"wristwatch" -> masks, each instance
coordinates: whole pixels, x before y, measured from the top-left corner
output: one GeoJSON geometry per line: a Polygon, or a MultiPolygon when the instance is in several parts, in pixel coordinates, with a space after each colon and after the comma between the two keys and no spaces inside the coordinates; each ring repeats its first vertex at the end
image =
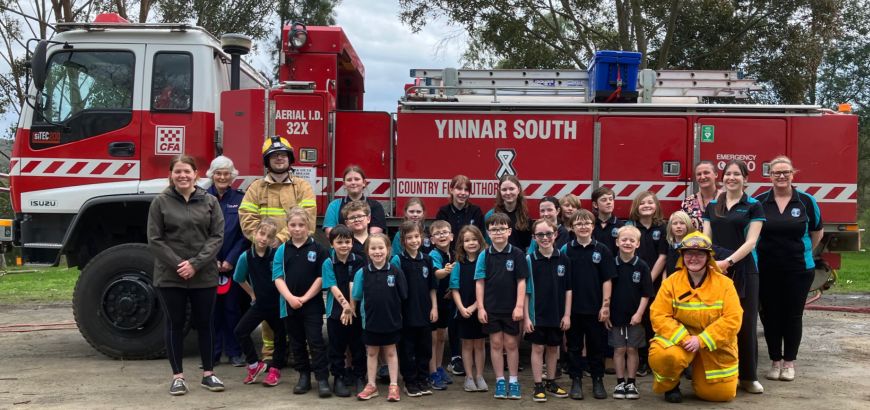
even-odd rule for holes
{"type": "Polygon", "coordinates": [[[727,262],[729,267],[730,267],[734,266],[735,262],[730,258],[728,258],[727,260],[726,258],[726,262],[727,262]]]}

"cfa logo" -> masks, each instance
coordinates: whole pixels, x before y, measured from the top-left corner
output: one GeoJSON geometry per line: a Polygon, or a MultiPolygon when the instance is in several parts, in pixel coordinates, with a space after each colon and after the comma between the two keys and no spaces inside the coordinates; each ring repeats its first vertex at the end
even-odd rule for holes
{"type": "Polygon", "coordinates": [[[184,149],[184,144],[185,126],[157,126],[155,129],[155,155],[178,155],[183,153],[184,149]]]}

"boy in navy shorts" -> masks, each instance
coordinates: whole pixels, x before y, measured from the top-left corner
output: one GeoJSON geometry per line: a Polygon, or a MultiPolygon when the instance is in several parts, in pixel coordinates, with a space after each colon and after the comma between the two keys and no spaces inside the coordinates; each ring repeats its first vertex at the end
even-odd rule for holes
{"type": "Polygon", "coordinates": [[[357,394],[365,387],[366,358],[364,345],[361,340],[362,330],[359,319],[355,319],[356,315],[356,307],[351,295],[351,290],[355,273],[365,265],[365,259],[352,252],[353,242],[353,233],[347,226],[340,224],[331,229],[328,236],[332,249],[328,258],[322,263],[322,288],[327,292],[326,305],[327,330],[329,347],[328,352],[331,372],[334,376],[333,393],[339,397],[347,397],[351,396],[350,387],[355,385],[357,394]],[[345,368],[347,349],[351,354],[351,367],[345,368]]]}
{"type": "Polygon", "coordinates": [[[611,279],[615,276],[615,266],[613,257],[607,245],[593,239],[593,226],[596,217],[587,210],[581,209],[571,217],[570,223],[576,238],[561,248],[570,260],[572,287],[571,326],[566,333],[567,345],[569,356],[569,373],[572,378],[572,386],[569,394],[572,399],[583,400],[582,381],[583,374],[581,353],[585,345],[588,363],[593,382],[593,396],[597,399],[605,399],[607,395],[603,384],[604,370],[604,355],[607,344],[604,323],[610,316],[611,279]]]}
{"type": "Polygon", "coordinates": [[[554,248],[558,229],[553,222],[540,218],[532,226],[533,237],[537,245],[535,250],[527,256],[530,272],[527,282],[528,287],[527,314],[525,321],[526,340],[532,342],[532,353],[531,362],[535,385],[533,396],[535,402],[547,402],[547,393],[555,397],[562,398],[568,397],[568,393],[555,382],[555,369],[565,331],[570,327],[570,317],[572,297],[570,274],[570,261],[564,253],[554,248]],[[542,380],[542,371],[545,352],[549,380],[542,380]]]}
{"type": "Polygon", "coordinates": [[[478,257],[475,273],[477,300],[483,302],[478,312],[478,318],[482,324],[484,332],[490,335],[491,359],[496,378],[495,398],[521,399],[521,391],[517,377],[519,360],[518,339],[520,332],[520,322],[525,316],[525,304],[526,280],[528,276],[528,266],[523,250],[508,243],[511,232],[509,215],[494,212],[485,222],[492,245],[478,257]],[[503,348],[507,353],[509,373],[509,389],[504,377],[503,348]]]}
{"type": "Polygon", "coordinates": [[[430,363],[430,379],[433,389],[442,390],[447,388],[446,384],[453,384],[452,379],[442,366],[445,343],[450,338],[451,353],[457,353],[453,348],[452,339],[458,337],[453,320],[455,313],[455,306],[452,300],[452,294],[449,288],[450,276],[454,267],[454,256],[450,246],[453,240],[451,226],[448,222],[441,220],[436,220],[429,226],[431,239],[435,247],[429,254],[435,269],[435,275],[438,281],[438,287],[436,296],[438,319],[433,325],[432,336],[432,351],[430,363]]]}
{"type": "Polygon", "coordinates": [[[617,244],[620,254],[615,258],[616,276],[613,280],[612,314],[605,324],[609,330],[608,337],[609,345],[614,348],[614,363],[618,382],[613,394],[614,399],[639,399],[639,394],[635,381],[639,360],[638,349],[646,345],[645,331],[641,322],[653,289],[649,266],[635,254],[641,240],[641,233],[635,226],[624,226],[618,230],[617,244]]]}

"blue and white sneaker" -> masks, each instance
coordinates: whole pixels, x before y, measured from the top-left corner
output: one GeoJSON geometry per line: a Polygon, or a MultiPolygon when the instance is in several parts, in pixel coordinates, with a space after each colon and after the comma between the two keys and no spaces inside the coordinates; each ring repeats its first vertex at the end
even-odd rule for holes
{"type": "Polygon", "coordinates": [[[433,390],[446,390],[447,386],[441,378],[438,372],[431,373],[429,378],[429,382],[433,390]]]}
{"type": "Polygon", "coordinates": [[[509,383],[509,391],[508,398],[514,400],[520,400],[522,397],[521,392],[520,385],[517,381],[513,383],[509,383]]]}
{"type": "Polygon", "coordinates": [[[494,398],[499,399],[507,399],[507,384],[504,379],[500,379],[496,381],[496,385],[495,389],[494,398]]]}
{"type": "Polygon", "coordinates": [[[447,385],[453,384],[453,382],[452,378],[443,367],[438,367],[436,371],[443,382],[447,385]]]}

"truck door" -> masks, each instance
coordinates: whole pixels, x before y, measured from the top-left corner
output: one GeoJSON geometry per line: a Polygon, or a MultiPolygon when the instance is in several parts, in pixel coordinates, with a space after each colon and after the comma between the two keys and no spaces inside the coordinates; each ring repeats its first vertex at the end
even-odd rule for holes
{"type": "Polygon", "coordinates": [[[34,113],[30,129],[18,133],[25,138],[16,142],[15,156],[10,165],[12,181],[20,195],[20,209],[27,217],[22,219],[20,230],[25,262],[53,263],[70,223],[86,201],[97,196],[136,193],[140,171],[139,128],[141,120],[141,105],[144,46],[133,44],[100,44],[98,51],[79,44],[67,47],[55,46],[49,50],[45,84],[38,103],[43,108],[34,113]]]}
{"type": "Polygon", "coordinates": [[[139,189],[144,192],[160,192],[166,185],[167,166],[171,157],[182,154],[195,156],[202,169],[199,177],[204,177],[204,171],[213,157],[215,124],[216,100],[221,90],[214,82],[216,75],[212,69],[212,53],[205,47],[200,46],[159,44],[146,46],[144,69],[144,92],[141,102],[144,112],[141,131],[142,171],[142,185],[139,189]]]}
{"type": "Polygon", "coordinates": [[[688,179],[688,143],[690,132],[689,120],[683,117],[600,117],[599,186],[607,186],[614,190],[616,198],[615,214],[624,218],[628,216],[632,200],[641,192],[648,191],[654,192],[661,203],[664,216],[678,209],[684,198],[688,179]]]}
{"type": "Polygon", "coordinates": [[[274,130],[272,134],[284,137],[290,142],[294,149],[296,158],[293,168],[296,175],[309,181],[317,197],[317,205],[318,213],[325,211],[327,204],[324,199],[319,193],[322,189],[321,180],[324,176],[328,158],[325,154],[325,141],[327,137],[327,103],[326,94],[309,92],[303,93],[275,90],[273,95],[274,105],[274,130]]]}
{"type": "Polygon", "coordinates": [[[768,175],[768,162],[778,155],[786,154],[786,136],[787,124],[785,118],[741,118],[699,117],[697,121],[699,132],[698,142],[700,155],[699,160],[708,160],[714,162],[721,173],[728,161],[736,159],[744,161],[749,171],[749,186],[745,192],[750,196],[760,192],[761,188],[769,186],[768,175]]]}
{"type": "MultiPolygon", "coordinates": [[[[380,202],[383,206],[387,217],[393,215],[393,200],[391,188],[393,156],[393,125],[392,116],[386,112],[342,111],[337,111],[335,115],[335,137],[332,145],[334,160],[331,165],[333,179],[335,183],[333,195],[339,198],[346,195],[343,185],[343,171],[349,165],[359,165],[365,171],[368,184],[365,195],[380,202]]],[[[333,192],[328,183],[323,192],[333,192]]]]}

